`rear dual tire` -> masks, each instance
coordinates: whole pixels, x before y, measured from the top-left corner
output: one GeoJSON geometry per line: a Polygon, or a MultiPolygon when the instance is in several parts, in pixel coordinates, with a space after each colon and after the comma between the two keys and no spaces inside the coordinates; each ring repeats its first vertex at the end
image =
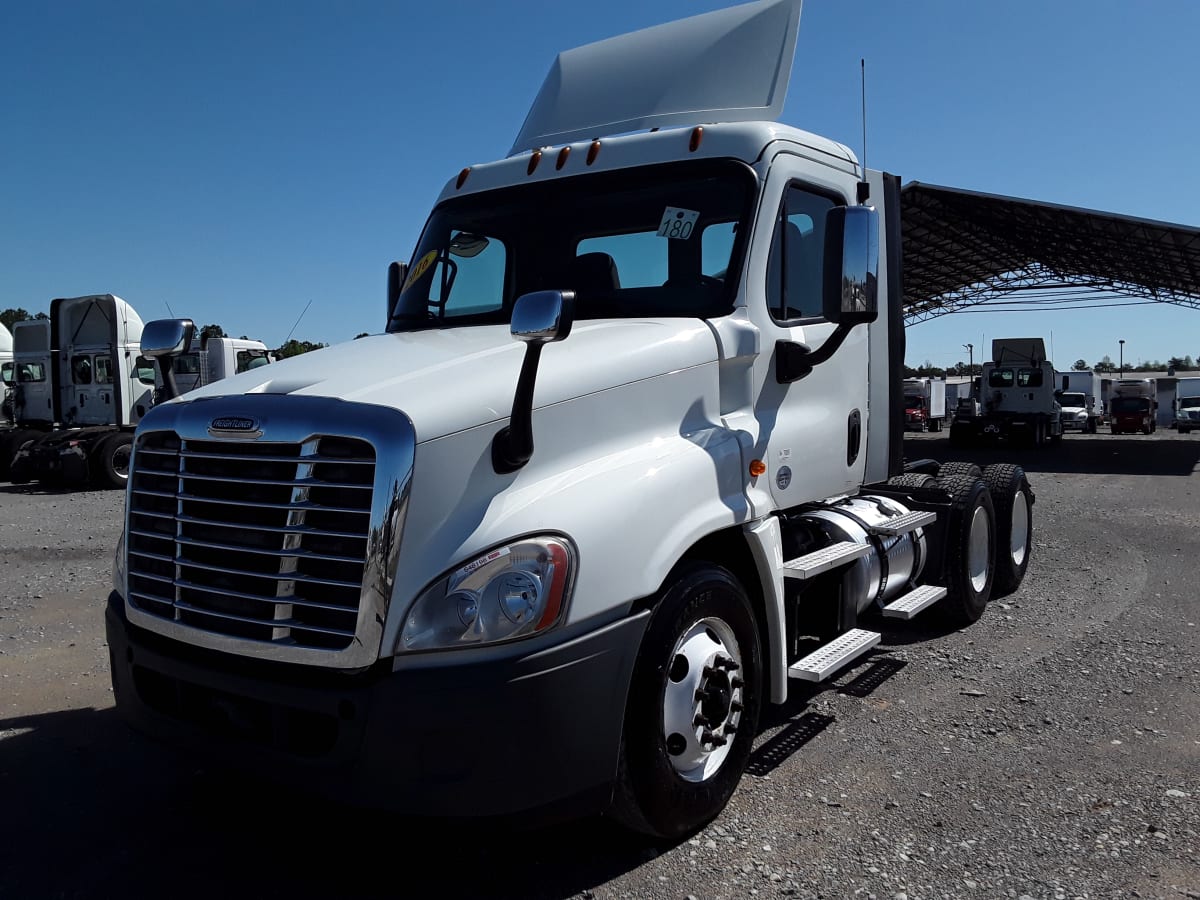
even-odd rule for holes
{"type": "Polygon", "coordinates": [[[996,523],[996,559],[993,592],[997,595],[1009,594],[1016,590],[1022,582],[1028,567],[1031,552],[1033,531],[1032,508],[1034,496],[1023,468],[1013,464],[994,464],[983,469],[982,478],[992,499],[996,523]]]}

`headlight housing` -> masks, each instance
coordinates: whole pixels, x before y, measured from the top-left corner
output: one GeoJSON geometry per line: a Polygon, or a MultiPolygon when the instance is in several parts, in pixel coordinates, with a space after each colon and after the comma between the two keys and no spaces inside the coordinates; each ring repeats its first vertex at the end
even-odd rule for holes
{"type": "Polygon", "coordinates": [[[574,547],[563,538],[551,536],[528,537],[499,547],[447,574],[419,596],[408,611],[395,649],[395,653],[476,646],[523,638],[547,630],[562,621],[573,584],[576,563],[574,547]]]}

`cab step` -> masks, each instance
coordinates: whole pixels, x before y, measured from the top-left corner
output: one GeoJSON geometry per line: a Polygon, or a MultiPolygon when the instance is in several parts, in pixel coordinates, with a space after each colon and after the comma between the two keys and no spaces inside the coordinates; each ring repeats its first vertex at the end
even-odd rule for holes
{"type": "Polygon", "coordinates": [[[881,633],[859,629],[851,629],[844,634],[794,663],[789,668],[789,677],[812,682],[820,682],[849,662],[864,654],[881,641],[881,633]]]}
{"type": "Polygon", "coordinates": [[[896,536],[914,531],[918,528],[931,524],[936,521],[937,515],[934,511],[920,510],[915,510],[870,527],[869,530],[873,535],[896,536]]]}
{"type": "Polygon", "coordinates": [[[869,544],[846,541],[830,544],[806,555],[784,562],[782,568],[784,576],[800,579],[808,579],[844,564],[865,556],[873,550],[869,544]]]}
{"type": "Polygon", "coordinates": [[[947,590],[944,586],[928,585],[922,585],[890,603],[882,608],[882,615],[886,617],[908,620],[931,605],[944,598],[947,594],[947,590]]]}

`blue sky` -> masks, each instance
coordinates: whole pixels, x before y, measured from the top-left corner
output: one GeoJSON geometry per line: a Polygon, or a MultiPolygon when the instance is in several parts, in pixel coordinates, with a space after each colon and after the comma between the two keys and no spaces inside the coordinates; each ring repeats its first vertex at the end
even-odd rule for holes
{"type": "MultiPolygon", "coordinates": [[[[121,294],[148,320],[173,312],[279,345],[311,299],[294,337],[335,343],[382,327],[386,263],[409,257],[426,214],[445,181],[466,165],[504,156],[557,50],[726,5],[706,0],[610,0],[594,3],[461,1],[452,5],[294,0],[63,2],[0,5],[0,306],[46,310],[52,297],[104,292],[121,294]]],[[[1199,225],[1200,178],[1192,161],[1200,136],[1194,96],[1200,81],[1200,5],[1181,1],[1142,4],[1069,0],[997,3],[806,0],[784,121],[861,148],[859,58],[868,59],[868,163],[909,179],[1199,225]]],[[[1126,362],[1200,352],[1200,311],[1155,305],[1065,312],[955,314],[908,328],[909,363],[951,364],[995,336],[1052,336],[1057,364],[1112,355],[1124,337],[1126,362]]]]}

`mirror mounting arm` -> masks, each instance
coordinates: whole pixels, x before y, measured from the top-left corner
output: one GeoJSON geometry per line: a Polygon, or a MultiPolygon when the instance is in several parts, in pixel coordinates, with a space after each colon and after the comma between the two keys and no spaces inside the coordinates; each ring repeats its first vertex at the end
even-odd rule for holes
{"type": "Polygon", "coordinates": [[[814,368],[830,359],[837,351],[851,331],[853,324],[840,323],[823,344],[815,351],[802,343],[782,340],[776,341],[776,381],[781,384],[789,384],[810,375],[814,368]]]}
{"type": "Polygon", "coordinates": [[[511,327],[512,337],[525,343],[526,348],[516,390],[509,424],[496,433],[492,445],[492,464],[496,474],[508,474],[518,470],[528,463],[534,451],[532,420],[535,382],[542,348],[545,344],[562,340],[569,336],[574,316],[574,293],[570,291],[541,291],[523,295],[514,306],[511,327]]]}

